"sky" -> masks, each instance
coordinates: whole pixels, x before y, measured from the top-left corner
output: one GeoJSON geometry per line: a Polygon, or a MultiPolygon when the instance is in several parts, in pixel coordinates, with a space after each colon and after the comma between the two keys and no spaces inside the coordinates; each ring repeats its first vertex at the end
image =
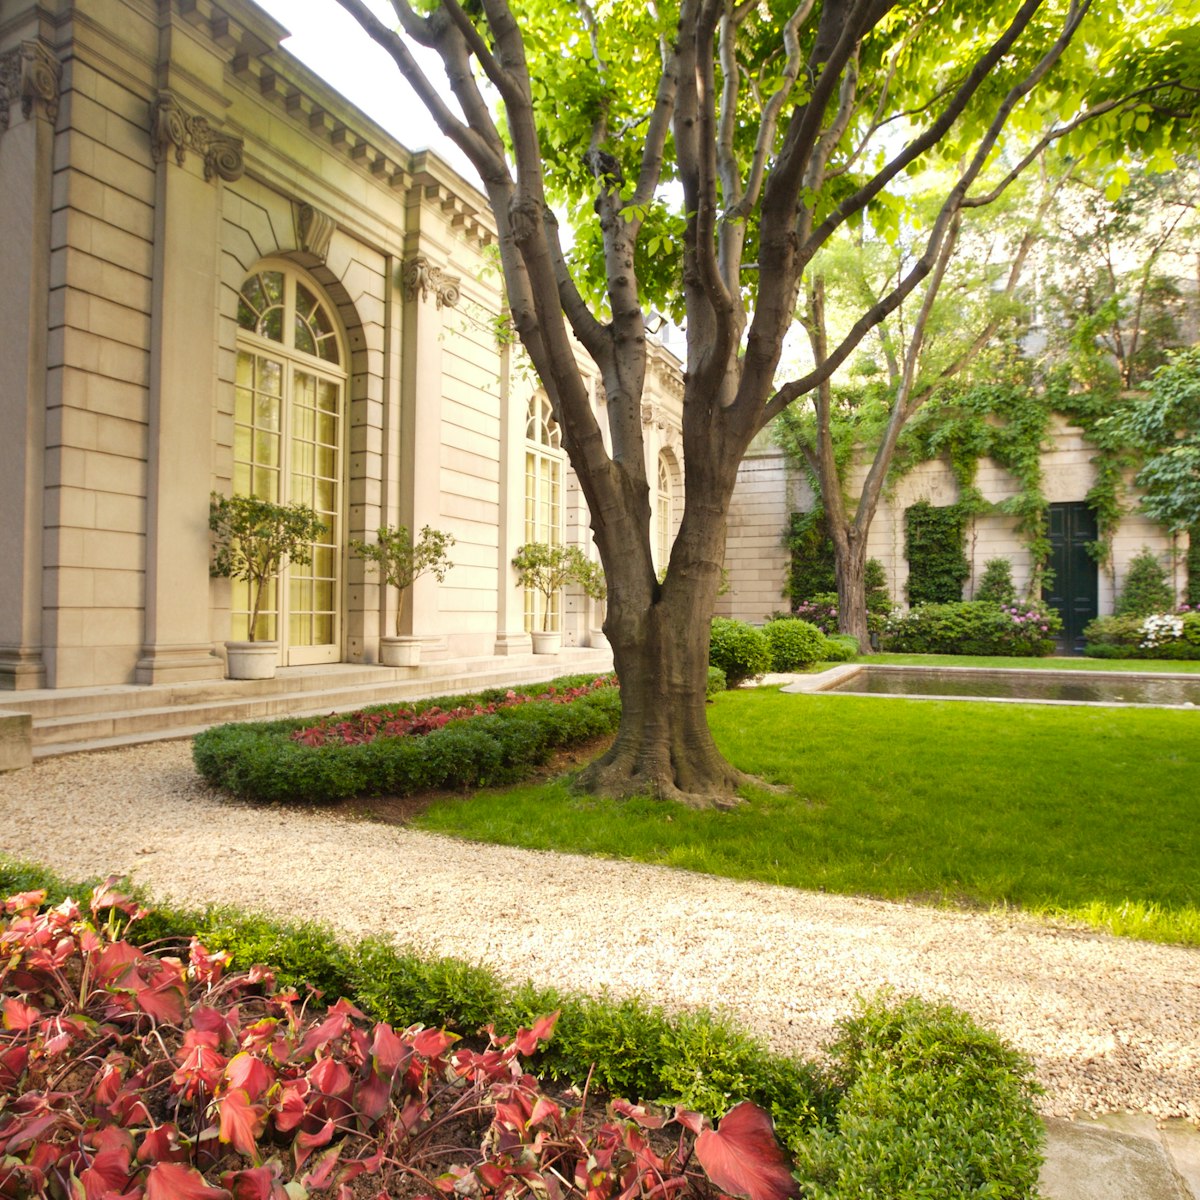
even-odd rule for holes
{"type": "MultiPolygon", "coordinates": [[[[410,150],[431,148],[469,179],[477,178],[474,171],[454,145],[445,139],[388,54],[363,32],[351,16],[334,0],[254,0],[258,5],[293,33],[282,45],[410,150]]],[[[424,47],[413,48],[434,83],[442,86],[446,80],[437,55],[424,47]]],[[[384,0],[369,0],[378,15],[390,25],[396,22],[389,6],[384,0]]]]}

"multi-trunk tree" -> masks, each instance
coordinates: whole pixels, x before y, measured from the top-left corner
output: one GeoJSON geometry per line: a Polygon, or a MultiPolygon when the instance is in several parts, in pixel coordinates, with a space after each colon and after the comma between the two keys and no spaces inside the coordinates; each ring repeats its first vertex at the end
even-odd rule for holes
{"type": "Polygon", "coordinates": [[[337,0],[387,49],[445,133],[475,164],[496,219],[503,276],[514,327],[546,391],[589,510],[608,585],[606,630],[621,680],[623,719],[612,749],[581,775],[581,786],[615,796],[650,793],[704,805],[728,799],[745,779],[718,751],[707,726],[704,704],[709,624],[720,580],[729,503],[742,457],[754,435],[790,404],[828,381],[863,337],[943,264],[966,204],[1026,168],[1033,152],[1012,151],[1002,171],[991,170],[1010,130],[1022,131],[1027,143],[1081,128],[1085,119],[1143,121],[1147,138],[1162,136],[1145,95],[1137,112],[1125,97],[1143,86],[1147,60],[1155,72],[1191,69],[1191,56],[1161,44],[1196,2],[1176,5],[1169,19],[1090,0],[942,0],[604,0],[424,0],[391,0],[399,27],[392,29],[362,0],[337,0]],[[810,265],[832,236],[875,206],[904,203],[903,179],[932,160],[954,167],[919,254],[809,371],[780,380],[779,360],[810,265]],[[641,409],[646,363],[645,310],[653,301],[685,320],[687,357],[683,406],[684,510],[664,581],[655,575],[641,409]],[[576,358],[574,341],[592,358],[604,382],[609,439],[604,439],[576,358]],[[412,55],[411,41],[440,54],[458,110],[431,84],[412,55]],[[568,250],[553,204],[558,202],[575,225],[574,249],[568,250]]]}

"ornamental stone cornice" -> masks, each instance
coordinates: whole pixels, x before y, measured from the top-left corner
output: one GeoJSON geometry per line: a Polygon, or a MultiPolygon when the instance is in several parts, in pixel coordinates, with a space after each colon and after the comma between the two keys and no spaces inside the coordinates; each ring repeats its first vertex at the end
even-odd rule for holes
{"type": "Polygon", "coordinates": [[[59,102],[62,65],[48,47],[39,40],[28,40],[0,56],[0,131],[9,128],[13,109],[19,101],[22,114],[28,118],[38,109],[52,122],[56,120],[59,102]]]}
{"type": "Polygon", "coordinates": [[[410,300],[427,300],[433,294],[438,309],[457,306],[461,296],[461,278],[447,275],[442,268],[431,263],[426,255],[417,255],[405,263],[403,269],[403,283],[406,297],[410,300]]]}
{"type": "Polygon", "coordinates": [[[160,91],[151,106],[151,150],[153,161],[157,164],[173,152],[177,164],[182,166],[186,160],[187,151],[191,150],[202,157],[206,182],[216,176],[231,182],[240,178],[244,170],[242,139],[213,130],[206,118],[189,113],[171,90],[160,91]]]}
{"type": "Polygon", "coordinates": [[[358,111],[279,45],[288,30],[261,12],[251,16],[233,5],[236,16],[226,11],[220,0],[158,0],[160,9],[185,22],[219,51],[234,79],[241,83],[253,101],[267,106],[391,190],[400,193],[416,190],[424,202],[440,208],[449,225],[475,246],[483,247],[496,242],[495,226],[485,200],[471,185],[453,178],[454,172],[436,159],[436,164],[424,153],[412,153],[358,111]]]}

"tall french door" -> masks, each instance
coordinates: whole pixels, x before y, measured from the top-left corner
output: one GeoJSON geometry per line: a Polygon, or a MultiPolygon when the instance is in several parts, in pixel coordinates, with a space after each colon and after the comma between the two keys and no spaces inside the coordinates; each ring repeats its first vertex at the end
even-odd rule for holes
{"type": "MultiPolygon", "coordinates": [[[[287,564],[272,595],[264,601],[254,633],[257,640],[279,640],[282,663],[296,665],[338,661],[341,657],[344,402],[346,391],[345,355],[329,306],[301,273],[282,265],[258,270],[243,285],[239,302],[234,427],[234,492],[282,503],[300,502],[316,510],[324,522],[324,532],[312,546],[309,564],[287,564]]],[[[233,638],[248,637],[251,603],[248,585],[235,583],[232,601],[233,638]]]]}

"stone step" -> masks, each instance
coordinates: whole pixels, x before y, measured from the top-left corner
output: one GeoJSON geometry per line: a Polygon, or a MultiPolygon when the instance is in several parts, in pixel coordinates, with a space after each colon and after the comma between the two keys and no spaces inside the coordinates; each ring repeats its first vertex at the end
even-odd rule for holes
{"type": "MultiPolygon", "coordinates": [[[[232,681],[185,690],[186,685],[134,689],[137,703],[126,705],[127,689],[107,689],[108,706],[84,702],[59,706],[35,702],[26,711],[31,711],[33,752],[36,757],[191,735],[213,725],[227,722],[325,714],[368,705],[474,692],[486,688],[532,683],[566,674],[597,672],[611,669],[611,654],[608,650],[567,649],[556,655],[521,655],[502,658],[447,660],[410,669],[381,668],[281,671],[273,681],[232,681]]],[[[5,708],[21,711],[20,701],[5,708]]]]}

